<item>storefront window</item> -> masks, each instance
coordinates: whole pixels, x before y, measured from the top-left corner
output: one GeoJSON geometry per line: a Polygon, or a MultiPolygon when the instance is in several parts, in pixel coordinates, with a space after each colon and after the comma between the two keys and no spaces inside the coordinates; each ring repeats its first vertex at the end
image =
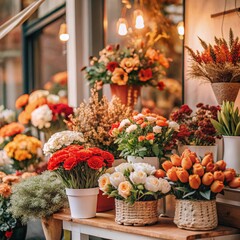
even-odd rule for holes
{"type": "MultiPolygon", "coordinates": [[[[21,94],[23,90],[22,67],[21,54],[22,56],[21,43],[21,27],[18,27],[2,39],[0,41],[0,105],[4,105],[8,108],[14,108],[15,104],[15,99],[21,94]]],[[[0,0],[0,25],[9,19],[16,14],[21,10],[21,1],[13,0],[0,0]]]]}

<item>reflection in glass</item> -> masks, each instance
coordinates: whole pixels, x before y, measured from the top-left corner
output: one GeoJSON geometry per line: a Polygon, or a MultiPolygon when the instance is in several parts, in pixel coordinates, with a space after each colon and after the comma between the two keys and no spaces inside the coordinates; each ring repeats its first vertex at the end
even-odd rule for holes
{"type": "Polygon", "coordinates": [[[106,15],[105,18],[107,22],[105,30],[105,45],[109,44],[118,43],[122,46],[132,45],[141,43],[143,40],[147,39],[154,47],[164,52],[164,55],[172,59],[172,61],[166,73],[164,81],[165,87],[162,91],[149,87],[143,87],[141,94],[141,100],[140,107],[148,107],[153,111],[164,115],[168,117],[173,109],[180,106],[182,102],[182,59],[183,41],[179,36],[177,25],[180,21],[183,21],[183,6],[181,0],[153,0],[149,1],[145,0],[142,1],[141,9],[144,17],[144,28],[140,29],[135,29],[134,12],[137,8],[135,1],[129,1],[131,4],[131,9],[127,9],[125,17],[128,23],[128,33],[124,36],[118,36],[116,29],[117,20],[121,14],[121,10],[124,6],[121,1],[115,0],[105,0],[106,9],[105,10],[106,15]]]}
{"type": "MultiPolygon", "coordinates": [[[[22,93],[23,89],[22,90],[23,82],[22,77],[21,46],[21,29],[22,28],[18,27],[2,39],[0,41],[0,105],[4,105],[8,108],[15,108],[15,99],[22,93]]],[[[9,19],[16,14],[21,11],[21,2],[14,0],[0,0],[0,25],[9,19]]]]}
{"type": "Polygon", "coordinates": [[[48,84],[49,81],[51,81],[54,75],[54,79],[59,78],[61,78],[55,81],[57,81],[65,83],[67,79],[63,80],[67,77],[66,72],[66,43],[59,40],[59,31],[60,27],[63,22],[63,19],[60,19],[45,27],[41,32],[34,40],[34,56],[35,62],[34,73],[35,89],[41,89],[48,84]]]}

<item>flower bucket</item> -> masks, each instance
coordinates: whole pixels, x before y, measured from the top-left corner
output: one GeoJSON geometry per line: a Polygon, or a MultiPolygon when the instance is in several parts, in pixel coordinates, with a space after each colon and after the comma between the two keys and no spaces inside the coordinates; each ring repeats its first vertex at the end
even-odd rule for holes
{"type": "Polygon", "coordinates": [[[178,150],[181,155],[185,149],[189,149],[191,152],[195,152],[196,153],[198,157],[204,157],[205,155],[205,153],[209,153],[209,152],[213,153],[213,158],[215,163],[218,159],[217,156],[217,152],[218,150],[217,145],[211,146],[200,146],[186,145],[182,145],[184,146],[179,146],[178,150]]]}
{"type": "Polygon", "coordinates": [[[91,218],[96,216],[97,198],[99,192],[99,188],[78,189],[72,189],[66,188],[66,193],[68,198],[70,209],[72,219],[73,218],[91,218]]]}
{"type": "Polygon", "coordinates": [[[118,97],[121,100],[122,104],[128,105],[132,107],[134,107],[137,103],[138,97],[140,96],[140,92],[141,88],[140,86],[119,85],[115,84],[112,84],[110,85],[112,96],[116,95],[114,96],[118,97]]]}
{"type": "Polygon", "coordinates": [[[124,201],[115,199],[115,205],[116,211],[115,222],[119,224],[128,225],[139,226],[150,225],[156,223],[158,220],[158,202],[157,200],[153,201],[139,201],[135,202],[132,206],[124,201]]]}
{"type": "Polygon", "coordinates": [[[225,82],[221,82],[219,83],[212,83],[212,88],[219,105],[222,105],[223,101],[232,101],[234,102],[237,96],[238,92],[240,88],[240,83],[225,82]]]}
{"type": "Polygon", "coordinates": [[[175,214],[174,219],[174,223],[180,228],[186,229],[189,230],[210,230],[216,228],[218,224],[217,213],[216,204],[216,200],[208,200],[204,201],[196,200],[183,200],[177,199],[176,202],[175,214]]]}
{"type": "Polygon", "coordinates": [[[115,198],[110,198],[106,195],[103,195],[103,193],[100,189],[97,200],[97,212],[103,212],[113,210],[115,206],[114,199],[115,198]]]}
{"type": "Polygon", "coordinates": [[[147,163],[153,166],[157,169],[159,169],[159,158],[157,157],[145,157],[141,158],[143,157],[128,156],[127,159],[128,162],[131,163],[147,163]]]}
{"type": "Polygon", "coordinates": [[[237,173],[240,173],[240,160],[239,162],[240,156],[240,136],[223,136],[224,146],[223,155],[223,159],[227,164],[228,167],[231,168],[235,169],[237,173]]]}
{"type": "Polygon", "coordinates": [[[41,219],[42,225],[43,230],[45,237],[46,240],[50,240],[54,239],[56,240],[60,240],[62,235],[62,221],[60,220],[54,219],[53,216],[49,216],[51,217],[44,217],[41,219]]]}

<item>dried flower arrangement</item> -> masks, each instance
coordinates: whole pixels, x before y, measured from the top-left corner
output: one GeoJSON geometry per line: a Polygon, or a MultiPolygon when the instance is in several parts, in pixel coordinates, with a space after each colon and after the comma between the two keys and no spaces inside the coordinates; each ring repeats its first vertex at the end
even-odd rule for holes
{"type": "Polygon", "coordinates": [[[211,122],[211,119],[217,119],[217,112],[221,108],[218,106],[211,106],[200,103],[196,105],[197,108],[195,112],[187,105],[182,105],[180,109],[176,111],[171,114],[171,119],[177,122],[180,126],[179,131],[177,136],[180,143],[184,145],[188,145],[207,146],[215,145],[216,139],[218,137],[215,129],[211,122]]]}
{"type": "Polygon", "coordinates": [[[229,39],[228,43],[224,38],[220,38],[214,37],[215,43],[214,45],[208,44],[200,38],[199,39],[204,50],[201,52],[198,51],[194,52],[190,47],[186,47],[190,55],[193,62],[190,68],[190,76],[198,78],[198,77],[202,77],[209,82],[213,83],[224,82],[240,82],[240,43],[238,37],[234,38],[234,34],[231,28],[229,34],[229,39]]]}
{"type": "Polygon", "coordinates": [[[109,132],[113,123],[117,122],[121,122],[122,120],[131,116],[131,108],[121,104],[120,100],[114,96],[110,102],[109,102],[105,96],[99,100],[99,96],[95,87],[91,91],[91,96],[88,103],[86,102],[81,103],[79,107],[75,110],[74,115],[70,116],[70,120],[67,122],[70,129],[74,131],[82,132],[86,143],[85,145],[91,147],[95,146],[113,153],[115,157],[118,157],[117,146],[114,142],[114,137],[110,136],[109,132]]]}

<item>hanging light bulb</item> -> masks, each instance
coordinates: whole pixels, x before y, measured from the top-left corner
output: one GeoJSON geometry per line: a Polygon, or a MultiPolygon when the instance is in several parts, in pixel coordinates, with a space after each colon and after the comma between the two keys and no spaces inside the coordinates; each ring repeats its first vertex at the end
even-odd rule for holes
{"type": "Polygon", "coordinates": [[[119,18],[118,22],[117,23],[117,30],[119,35],[123,36],[127,35],[128,32],[127,27],[127,22],[125,18],[119,18]]]}
{"type": "Polygon", "coordinates": [[[59,39],[64,42],[68,41],[69,39],[69,34],[67,32],[67,27],[66,23],[62,23],[60,27],[59,34],[59,39]]]}
{"type": "Polygon", "coordinates": [[[183,39],[184,33],[184,25],[183,21],[180,21],[177,25],[177,29],[179,36],[180,39],[183,39]]]}
{"type": "Polygon", "coordinates": [[[144,27],[144,23],[143,12],[140,10],[138,9],[134,11],[135,27],[137,29],[143,29],[144,27]]]}

